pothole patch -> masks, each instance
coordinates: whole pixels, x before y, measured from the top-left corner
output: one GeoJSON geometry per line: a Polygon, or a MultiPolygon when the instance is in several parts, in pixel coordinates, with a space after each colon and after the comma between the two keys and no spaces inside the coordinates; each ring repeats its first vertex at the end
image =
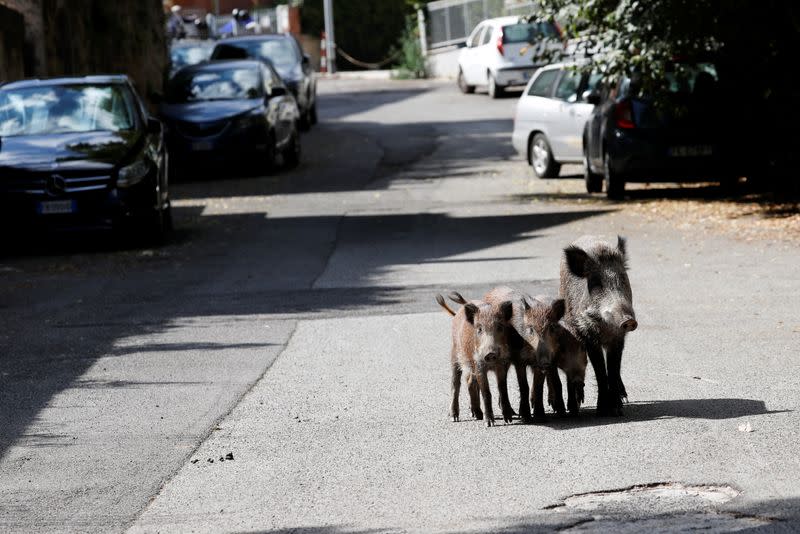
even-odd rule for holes
{"type": "Polygon", "coordinates": [[[771,523],[772,519],[719,510],[717,507],[730,501],[739,495],[739,491],[729,485],[693,485],[673,482],[639,485],[621,489],[586,493],[569,496],[561,504],[547,508],[580,513],[585,518],[564,528],[562,532],[609,531],[623,533],[648,531],[653,533],[702,530],[706,532],[730,532],[759,527],[771,523]]]}
{"type": "Polygon", "coordinates": [[[729,486],[723,485],[687,485],[679,483],[661,483],[657,484],[634,486],[629,488],[607,491],[593,492],[575,495],[568,497],[564,500],[564,507],[588,511],[601,509],[605,511],[617,509],[640,510],[693,510],[706,508],[710,505],[724,504],[739,495],[739,491],[729,486]]]}

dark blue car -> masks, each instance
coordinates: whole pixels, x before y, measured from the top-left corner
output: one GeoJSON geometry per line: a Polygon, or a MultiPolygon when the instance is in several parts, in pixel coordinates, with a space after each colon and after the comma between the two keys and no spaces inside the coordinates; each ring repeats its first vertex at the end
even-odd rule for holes
{"type": "Polygon", "coordinates": [[[122,227],[161,241],[172,225],[167,170],[167,157],[161,123],[149,116],[126,76],[92,76],[90,77],[19,81],[0,86],[0,218],[22,231],[38,227],[68,227],[103,226],[122,227]]]}
{"type": "Polygon", "coordinates": [[[279,154],[286,166],[295,166],[300,160],[300,140],[297,125],[299,115],[295,100],[273,69],[263,62],[252,60],[234,61],[213,61],[187,67],[179,71],[170,81],[160,109],[161,116],[167,127],[167,140],[174,169],[184,169],[188,167],[204,167],[210,164],[236,162],[240,164],[252,164],[266,170],[272,169],[279,154]]]}
{"type": "Polygon", "coordinates": [[[612,87],[607,87],[587,96],[588,101],[596,106],[585,126],[583,138],[586,187],[589,192],[599,192],[605,187],[608,198],[622,198],[626,182],[718,181],[728,186],[737,179],[737,170],[731,164],[737,160],[732,157],[734,132],[726,127],[725,112],[719,95],[717,73],[712,63],[683,66],[681,73],[666,73],[666,92],[659,101],[644,94],[634,78],[625,77],[612,87]]]}

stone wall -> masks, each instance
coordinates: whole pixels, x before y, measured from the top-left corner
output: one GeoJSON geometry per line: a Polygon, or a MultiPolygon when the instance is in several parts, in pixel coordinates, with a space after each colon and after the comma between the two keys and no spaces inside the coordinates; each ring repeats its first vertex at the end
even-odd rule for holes
{"type": "Polygon", "coordinates": [[[161,91],[167,62],[167,51],[162,0],[0,0],[0,5],[4,5],[22,14],[25,21],[25,40],[30,51],[25,73],[30,76],[43,77],[96,74],[128,73],[143,96],[161,91]]]}

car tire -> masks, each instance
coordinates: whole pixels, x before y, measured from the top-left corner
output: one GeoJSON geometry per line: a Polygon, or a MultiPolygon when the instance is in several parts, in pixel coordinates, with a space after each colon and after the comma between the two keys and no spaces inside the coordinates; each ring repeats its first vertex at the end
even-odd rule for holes
{"type": "Polygon", "coordinates": [[[531,139],[529,148],[530,160],[534,173],[539,178],[554,178],[558,176],[561,165],[554,160],[550,147],[545,135],[541,133],[537,133],[531,139]]]}
{"type": "Polygon", "coordinates": [[[274,135],[271,131],[267,136],[266,148],[263,154],[262,167],[265,173],[271,173],[275,169],[275,165],[277,153],[276,140],[274,135]]]}
{"type": "Polygon", "coordinates": [[[310,113],[309,116],[310,122],[312,125],[316,125],[318,123],[317,108],[316,98],[310,109],[310,113]]]}
{"type": "Polygon", "coordinates": [[[281,153],[282,158],[283,168],[290,169],[297,167],[300,162],[301,148],[300,136],[295,127],[290,141],[281,153]]]}
{"type": "Polygon", "coordinates": [[[609,199],[616,200],[620,200],[624,198],[625,185],[625,181],[618,171],[614,171],[610,163],[610,156],[606,151],[603,158],[604,166],[604,171],[603,175],[604,181],[604,186],[606,190],[606,194],[609,199]]]}
{"type": "Polygon", "coordinates": [[[470,94],[475,92],[475,86],[467,84],[464,78],[463,71],[460,69],[458,74],[457,81],[459,88],[463,94],[470,94]]]}
{"type": "Polygon", "coordinates": [[[504,86],[497,84],[496,80],[493,75],[489,72],[488,77],[487,91],[490,97],[496,99],[502,97],[504,93],[504,86]]]}
{"type": "Polygon", "coordinates": [[[583,166],[584,164],[584,177],[586,189],[588,193],[598,193],[602,192],[604,178],[603,174],[595,173],[591,169],[588,157],[586,153],[584,153],[583,166]]]}

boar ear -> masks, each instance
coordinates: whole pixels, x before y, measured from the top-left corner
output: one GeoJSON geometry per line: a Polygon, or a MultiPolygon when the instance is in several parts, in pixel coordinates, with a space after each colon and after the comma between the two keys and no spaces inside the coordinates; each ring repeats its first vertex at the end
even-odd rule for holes
{"type": "Polygon", "coordinates": [[[522,300],[524,311],[527,312],[531,310],[531,306],[527,298],[526,297],[522,297],[522,300]]]}
{"type": "Polygon", "coordinates": [[[502,314],[504,321],[506,322],[510,321],[513,315],[513,305],[511,301],[505,301],[500,304],[500,310],[502,314]]]}
{"type": "Polygon", "coordinates": [[[565,299],[555,299],[552,304],[549,314],[549,318],[551,322],[557,322],[563,318],[565,311],[565,299]]]}
{"type": "Polygon", "coordinates": [[[467,303],[464,307],[465,315],[467,320],[470,324],[474,324],[475,317],[478,313],[479,309],[476,305],[471,303],[467,303]]]}
{"type": "Polygon", "coordinates": [[[622,236],[618,235],[617,246],[618,249],[625,258],[626,255],[626,238],[622,236]]]}
{"type": "Polygon", "coordinates": [[[582,278],[587,276],[590,259],[584,250],[574,245],[570,245],[564,249],[565,258],[570,272],[574,275],[582,278]]]}

